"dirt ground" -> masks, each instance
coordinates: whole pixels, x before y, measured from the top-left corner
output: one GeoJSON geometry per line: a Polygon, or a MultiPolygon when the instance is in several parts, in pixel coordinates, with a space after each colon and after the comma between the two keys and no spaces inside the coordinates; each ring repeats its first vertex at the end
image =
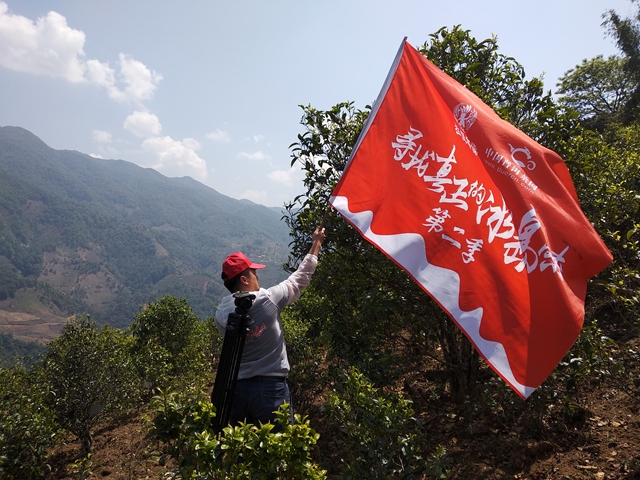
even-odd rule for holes
{"type": "Polygon", "coordinates": [[[46,478],[50,480],[111,478],[109,479],[162,479],[173,478],[175,470],[171,465],[164,466],[158,465],[161,455],[160,446],[146,438],[145,414],[139,411],[133,413],[117,422],[94,430],[94,453],[84,463],[79,441],[72,436],[68,436],[52,450],[53,455],[51,459],[52,471],[46,478]]]}
{"type": "Polygon", "coordinates": [[[484,417],[457,417],[454,412],[440,412],[430,417],[429,430],[435,433],[453,461],[453,468],[449,479],[563,479],[640,479],[640,399],[609,385],[603,385],[588,392],[583,405],[559,411],[563,406],[556,404],[549,405],[548,414],[541,416],[524,415],[510,423],[498,423],[491,420],[491,415],[484,417]]]}

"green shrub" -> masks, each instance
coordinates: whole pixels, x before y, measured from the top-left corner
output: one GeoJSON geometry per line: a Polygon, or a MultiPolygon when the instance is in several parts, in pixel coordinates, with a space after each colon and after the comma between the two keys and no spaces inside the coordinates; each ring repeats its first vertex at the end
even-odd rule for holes
{"type": "Polygon", "coordinates": [[[47,406],[46,399],[49,393],[39,378],[39,371],[35,369],[28,371],[24,366],[15,366],[7,369],[0,368],[0,434],[0,478],[9,479],[31,479],[43,477],[50,468],[47,462],[49,457],[47,451],[51,444],[57,429],[53,413],[47,406]]]}
{"type": "Polygon", "coordinates": [[[573,392],[577,389],[579,380],[586,377],[599,380],[603,380],[621,372],[624,366],[623,362],[618,356],[619,348],[616,342],[603,334],[595,319],[585,324],[576,342],[560,364],[554,375],[565,379],[567,392],[573,392]]]}
{"type": "Polygon", "coordinates": [[[27,366],[31,365],[46,351],[46,346],[36,342],[27,342],[14,338],[13,334],[9,332],[0,332],[0,365],[7,367],[20,364],[27,366]]]}
{"type": "Polygon", "coordinates": [[[50,397],[57,421],[63,427],[79,437],[86,452],[91,452],[93,447],[91,428],[106,416],[119,413],[136,404],[140,398],[140,380],[137,374],[130,353],[132,339],[122,331],[106,326],[99,330],[90,317],[77,317],[66,324],[58,337],[49,344],[49,349],[44,358],[44,371],[52,394],[50,397]]]}
{"type": "Polygon", "coordinates": [[[139,376],[143,381],[143,386],[149,389],[156,386],[160,386],[163,388],[171,382],[173,369],[170,354],[163,346],[153,342],[148,342],[147,344],[133,345],[131,354],[139,376]]]}
{"type": "Polygon", "coordinates": [[[573,138],[573,147],[565,156],[583,210],[603,239],[613,256],[613,263],[590,284],[589,300],[593,307],[611,315],[607,318],[601,315],[601,319],[617,322],[622,318],[634,323],[638,317],[637,313],[640,308],[640,273],[638,268],[640,256],[640,225],[638,221],[640,208],[640,125],[634,124],[625,127],[611,123],[603,133],[587,132],[573,138]]]}
{"type": "Polygon", "coordinates": [[[343,475],[345,479],[355,479],[420,478],[421,474],[427,473],[439,477],[446,474],[446,453],[441,447],[432,455],[431,464],[420,456],[419,445],[423,443],[421,423],[414,417],[411,402],[399,394],[384,396],[357,369],[352,367],[338,390],[331,395],[327,404],[327,410],[330,418],[337,423],[344,435],[341,440],[344,468],[343,475]]]}
{"type": "Polygon", "coordinates": [[[311,449],[320,436],[309,426],[309,420],[295,414],[294,425],[289,425],[289,411],[287,405],[282,406],[278,412],[277,423],[283,428],[277,433],[272,432],[274,425],[270,423],[258,425],[246,424],[225,428],[219,439],[210,426],[216,410],[209,401],[190,399],[183,401],[178,393],[170,392],[154,397],[152,404],[155,415],[149,435],[164,443],[168,449],[166,455],[173,457],[177,462],[184,478],[197,478],[203,480],[220,478],[235,479],[325,479],[325,473],[311,459],[311,449]]]}
{"type": "Polygon", "coordinates": [[[208,324],[200,321],[184,298],[180,299],[167,295],[143,309],[134,319],[128,330],[133,337],[132,351],[139,374],[145,381],[165,389],[170,383],[181,379],[183,384],[202,383],[211,371],[211,349],[212,341],[208,324]]]}
{"type": "MultiPolygon", "coordinates": [[[[320,395],[323,388],[325,369],[321,367],[327,349],[322,344],[322,340],[317,338],[314,327],[310,324],[309,320],[288,306],[282,313],[283,330],[287,347],[287,352],[291,370],[288,376],[288,382],[292,395],[294,410],[308,411],[316,398],[320,395]]],[[[309,296],[307,291],[297,303],[309,303],[313,300],[313,296],[309,296]]]]}

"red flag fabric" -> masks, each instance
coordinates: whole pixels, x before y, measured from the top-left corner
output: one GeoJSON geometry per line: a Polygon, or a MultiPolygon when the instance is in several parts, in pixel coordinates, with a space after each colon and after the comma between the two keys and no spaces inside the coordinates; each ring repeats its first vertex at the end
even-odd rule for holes
{"type": "Polygon", "coordinates": [[[346,168],[329,201],[368,240],[404,269],[449,315],[488,363],[523,399],[530,395],[550,374],[575,341],[582,327],[587,280],[610,264],[612,256],[580,208],[570,175],[562,159],[509,124],[467,89],[452,79],[404,41],[386,82],[346,168]]]}

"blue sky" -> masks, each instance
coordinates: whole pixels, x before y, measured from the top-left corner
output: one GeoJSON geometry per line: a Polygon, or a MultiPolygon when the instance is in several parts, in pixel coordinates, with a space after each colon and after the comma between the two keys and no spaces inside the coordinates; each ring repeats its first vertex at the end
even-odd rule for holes
{"type": "Polygon", "coordinates": [[[375,100],[404,36],[414,45],[422,45],[436,29],[460,24],[480,40],[496,34],[501,53],[515,57],[525,68],[528,78],[544,74],[546,88],[553,91],[559,76],[586,58],[618,53],[602,26],[602,14],[612,8],[625,17],[634,12],[630,0],[461,0],[457,1],[405,0],[328,0],[320,2],[280,0],[199,1],[124,0],[0,0],[0,126],[18,126],[28,129],[53,148],[74,150],[108,159],[124,159],[173,177],[189,176],[226,195],[278,207],[303,192],[301,170],[291,166],[290,146],[302,132],[300,104],[326,109],[339,102],[352,100],[359,109],[375,100]]]}

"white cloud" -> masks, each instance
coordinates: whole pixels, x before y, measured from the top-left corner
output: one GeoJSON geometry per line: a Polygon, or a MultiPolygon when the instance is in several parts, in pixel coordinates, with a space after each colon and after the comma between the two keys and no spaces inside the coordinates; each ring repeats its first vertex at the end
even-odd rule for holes
{"type": "Polygon", "coordinates": [[[88,60],[85,64],[86,78],[89,82],[106,89],[109,97],[121,103],[130,103],[139,104],[144,100],[151,99],[159,83],[162,79],[162,75],[150,69],[129,55],[120,53],[118,64],[120,68],[119,74],[107,63],[96,60],[88,60]]]}
{"type": "Polygon", "coordinates": [[[119,74],[106,63],[94,59],[86,60],[83,47],[86,37],[84,32],[69,27],[65,17],[56,12],[52,11],[34,21],[22,16],[9,13],[8,5],[0,0],[0,66],[16,71],[65,79],[72,83],[88,82],[106,89],[109,97],[119,102],[139,103],[152,97],[159,83],[162,79],[162,75],[151,70],[142,63],[123,53],[119,55],[119,74]]]}
{"type": "Polygon", "coordinates": [[[231,138],[228,132],[219,129],[215,129],[217,130],[206,135],[207,138],[217,142],[230,142],[231,138]]]}
{"type": "Polygon", "coordinates": [[[195,139],[191,138],[184,138],[182,142],[187,148],[191,148],[193,150],[197,150],[201,149],[202,144],[195,139]]]}
{"type": "Polygon", "coordinates": [[[269,179],[277,183],[283,184],[287,186],[293,186],[294,182],[296,179],[297,175],[300,170],[294,167],[293,167],[288,170],[278,170],[270,172],[267,176],[269,179]]]}
{"type": "Polygon", "coordinates": [[[126,118],[123,127],[124,129],[129,131],[135,135],[143,138],[156,137],[161,133],[162,127],[157,116],[151,113],[142,111],[135,111],[126,118]]]}
{"type": "Polygon", "coordinates": [[[183,176],[187,175],[202,179],[207,178],[207,169],[206,162],[198,156],[193,147],[197,143],[199,148],[199,143],[193,139],[186,139],[182,142],[173,139],[168,136],[163,137],[149,138],[144,141],[142,146],[145,150],[154,154],[159,162],[154,168],[170,176],[183,176]]]}
{"type": "Polygon", "coordinates": [[[247,159],[260,161],[263,160],[270,159],[271,157],[261,151],[257,151],[253,153],[241,152],[237,155],[239,159],[240,158],[247,158],[247,159]]]}
{"type": "Polygon", "coordinates": [[[116,72],[107,64],[94,59],[90,59],[85,64],[85,71],[86,77],[89,82],[106,89],[110,97],[112,96],[111,91],[113,90],[117,90],[116,83],[116,72]]]}
{"type": "Polygon", "coordinates": [[[265,139],[266,138],[262,135],[254,135],[253,138],[256,143],[257,143],[265,139]]]}
{"type": "Polygon", "coordinates": [[[106,131],[100,130],[93,130],[92,137],[95,142],[103,144],[107,144],[112,142],[112,134],[106,131]]]}
{"type": "Polygon", "coordinates": [[[76,83],[84,81],[84,68],[81,59],[84,55],[83,47],[85,39],[85,33],[68,27],[65,17],[52,11],[45,16],[38,19],[35,23],[26,17],[12,14],[8,12],[8,5],[4,2],[0,2],[0,65],[9,69],[37,75],[46,75],[54,77],[60,77],[70,82],[76,83]]]}
{"type": "Polygon", "coordinates": [[[264,203],[268,196],[266,191],[248,190],[238,196],[239,199],[246,199],[252,201],[256,203],[264,203]]]}
{"type": "Polygon", "coordinates": [[[119,55],[120,77],[126,86],[124,90],[116,89],[110,91],[109,96],[117,100],[125,102],[129,101],[134,102],[138,102],[149,99],[153,96],[158,84],[162,79],[162,75],[154,71],[152,71],[141,62],[134,59],[132,56],[120,53],[119,55]]]}
{"type": "Polygon", "coordinates": [[[97,147],[97,151],[88,154],[95,158],[117,158],[121,153],[116,149],[109,143],[102,143],[96,142],[98,143],[97,147]]]}

